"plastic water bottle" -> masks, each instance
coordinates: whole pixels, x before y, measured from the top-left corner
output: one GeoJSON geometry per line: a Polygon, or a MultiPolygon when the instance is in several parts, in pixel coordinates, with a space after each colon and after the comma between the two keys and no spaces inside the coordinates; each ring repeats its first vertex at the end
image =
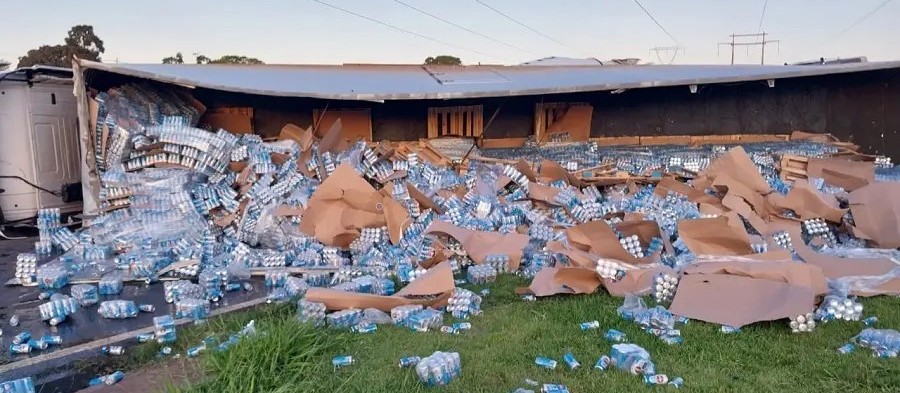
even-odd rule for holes
{"type": "Polygon", "coordinates": [[[89,382],[89,386],[101,385],[102,384],[109,385],[113,385],[121,381],[125,375],[123,371],[117,371],[113,373],[108,375],[98,377],[93,379],[89,382]]]}
{"type": "Polygon", "coordinates": [[[158,343],[170,343],[176,340],[175,320],[169,315],[153,317],[154,329],[154,334],[158,343]]]}
{"type": "Polygon", "coordinates": [[[210,307],[209,301],[205,299],[189,299],[182,299],[175,302],[175,310],[176,308],[175,317],[178,318],[189,318],[195,320],[206,319],[209,313],[210,307]]]}
{"type": "Polygon", "coordinates": [[[101,278],[98,284],[99,292],[100,295],[116,295],[121,293],[123,289],[123,279],[121,275],[117,272],[105,275],[101,278]]]}
{"type": "Polygon", "coordinates": [[[110,319],[119,319],[132,318],[138,316],[139,310],[134,302],[129,300],[113,300],[111,301],[105,301],[100,303],[98,310],[98,312],[102,317],[110,319]]]}
{"type": "Polygon", "coordinates": [[[339,356],[335,356],[332,360],[332,365],[335,370],[341,368],[346,367],[352,365],[355,361],[352,356],[346,355],[341,355],[339,356]]]}
{"type": "Polygon", "coordinates": [[[421,360],[421,357],[415,356],[411,356],[409,357],[405,357],[400,359],[399,363],[399,367],[404,368],[408,368],[416,366],[421,360]]]}
{"type": "Polygon", "coordinates": [[[595,321],[583,322],[579,324],[580,329],[585,331],[587,330],[598,329],[600,326],[599,321],[593,320],[595,321]]]}
{"type": "Polygon", "coordinates": [[[580,364],[577,360],[572,353],[566,353],[563,357],[563,359],[566,364],[569,368],[571,370],[573,370],[581,366],[580,365],[580,364]]]}
{"type": "Polygon", "coordinates": [[[461,360],[459,354],[454,352],[450,353],[438,351],[429,356],[422,359],[416,366],[416,372],[421,382],[429,386],[443,386],[447,385],[454,379],[461,375],[461,360]]]}
{"type": "Polygon", "coordinates": [[[625,333],[622,332],[615,329],[609,329],[604,336],[607,340],[611,342],[618,343],[627,341],[627,337],[625,333]]]}
{"type": "Polygon", "coordinates": [[[298,307],[298,319],[302,322],[310,322],[317,326],[323,325],[325,323],[326,311],[326,306],[322,303],[308,301],[304,299],[300,299],[297,303],[298,307]]]}
{"type": "Polygon", "coordinates": [[[97,304],[99,301],[99,295],[98,288],[92,285],[84,284],[79,284],[71,287],[70,292],[71,296],[83,307],[91,306],[97,304]]]}
{"type": "Polygon", "coordinates": [[[655,367],[648,352],[641,347],[634,344],[614,344],[612,348],[610,355],[612,362],[618,369],[629,372],[635,375],[650,375],[655,374],[655,367]]]}
{"type": "Polygon", "coordinates": [[[0,392],[7,393],[36,393],[35,387],[33,381],[31,377],[27,377],[19,379],[2,382],[0,382],[0,392]]]}
{"type": "Polygon", "coordinates": [[[41,289],[60,289],[68,284],[68,272],[63,266],[52,264],[48,264],[37,269],[37,280],[38,284],[41,289]]]}
{"type": "Polygon", "coordinates": [[[535,358],[535,364],[543,368],[550,369],[555,369],[557,366],[557,361],[549,358],[539,356],[535,358]]]}
{"type": "Polygon", "coordinates": [[[448,301],[447,311],[450,312],[453,317],[465,319],[472,315],[476,315],[481,313],[481,307],[482,298],[471,291],[461,288],[455,288],[448,301]]]}
{"type": "Polygon", "coordinates": [[[39,306],[39,311],[43,321],[48,321],[50,325],[55,326],[65,320],[67,316],[77,311],[78,309],[78,304],[74,298],[68,297],[61,299],[53,300],[39,306]]]}
{"type": "Polygon", "coordinates": [[[363,310],[357,309],[347,309],[328,314],[326,317],[327,324],[332,327],[349,329],[359,324],[363,316],[363,310]]]}
{"type": "Polygon", "coordinates": [[[467,281],[474,284],[484,284],[496,281],[497,271],[494,266],[485,264],[483,265],[477,265],[469,267],[467,271],[467,281]]]}

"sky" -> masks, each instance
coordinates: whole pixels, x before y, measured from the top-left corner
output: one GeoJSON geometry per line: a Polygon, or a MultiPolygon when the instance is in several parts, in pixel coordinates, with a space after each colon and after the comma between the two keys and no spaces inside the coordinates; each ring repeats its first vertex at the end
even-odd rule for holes
{"type": "MultiPolygon", "coordinates": [[[[766,31],[770,40],[781,40],[766,46],[766,64],[776,64],[828,57],[868,56],[869,60],[900,60],[900,0],[890,1],[874,12],[885,0],[729,0],[638,0],[672,37],[659,28],[634,0],[480,0],[526,26],[511,21],[474,0],[399,0],[476,32],[479,36],[408,8],[394,0],[319,0],[408,31],[400,31],[338,10],[313,0],[162,0],[148,1],[94,0],[32,0],[24,8],[0,13],[5,38],[0,41],[0,59],[13,61],[39,45],[61,43],[71,25],[91,24],[107,48],[102,61],[126,63],[156,63],[180,50],[189,61],[196,52],[213,58],[228,54],[252,56],[271,64],[421,63],[425,57],[446,54],[460,57],[465,64],[513,64],[548,56],[591,57],[602,59],[635,57],[647,62],[685,64],[729,64],[731,47],[716,45],[730,40],[729,35],[766,31]],[[674,58],[672,51],[656,55],[651,47],[683,46],[674,58]]],[[[738,47],[735,51],[735,63],[759,63],[760,47],[738,47]]]]}

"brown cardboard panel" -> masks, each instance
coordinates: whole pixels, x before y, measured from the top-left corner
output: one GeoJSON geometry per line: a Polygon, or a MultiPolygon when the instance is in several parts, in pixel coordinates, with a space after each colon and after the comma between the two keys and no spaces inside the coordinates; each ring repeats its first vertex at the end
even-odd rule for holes
{"type": "Polygon", "coordinates": [[[216,130],[220,128],[224,129],[232,133],[239,134],[246,134],[253,133],[252,117],[241,114],[236,114],[212,112],[207,112],[202,118],[199,123],[209,125],[211,130],[216,130]]]}
{"type": "Polygon", "coordinates": [[[690,251],[696,255],[744,255],[752,253],[749,236],[743,228],[743,223],[739,226],[729,224],[729,218],[724,216],[714,218],[683,220],[678,221],[678,233],[690,251]]]}
{"type": "Polygon", "coordinates": [[[887,248],[900,248],[900,183],[892,182],[876,182],[857,189],[849,194],[850,209],[853,215],[855,224],[854,232],[862,234],[880,247],[887,248]]]}
{"type": "Polygon", "coordinates": [[[829,184],[841,187],[848,191],[852,191],[875,181],[874,162],[855,161],[842,159],[831,159],[809,158],[808,162],[807,173],[808,177],[823,178],[829,184]]]}
{"type": "Polygon", "coordinates": [[[340,120],[342,125],[342,137],[352,142],[362,139],[368,141],[373,141],[372,132],[371,111],[368,109],[328,109],[323,112],[317,110],[314,114],[314,126],[317,136],[323,137],[336,121],[340,120]]]}
{"type": "Polygon", "coordinates": [[[528,138],[496,138],[492,139],[482,139],[480,142],[482,148],[508,148],[523,147],[527,139],[528,138]]]}
{"type": "Polygon", "coordinates": [[[751,323],[789,318],[812,312],[815,307],[815,291],[811,288],[789,284],[785,282],[727,274],[687,274],[682,276],[670,308],[671,313],[690,318],[718,324],[740,327],[751,323]]]}
{"type": "Polygon", "coordinates": [[[591,122],[593,111],[593,107],[589,106],[571,106],[566,111],[564,115],[550,126],[542,140],[550,140],[551,135],[562,133],[568,133],[570,141],[587,141],[590,137],[591,122]]]}

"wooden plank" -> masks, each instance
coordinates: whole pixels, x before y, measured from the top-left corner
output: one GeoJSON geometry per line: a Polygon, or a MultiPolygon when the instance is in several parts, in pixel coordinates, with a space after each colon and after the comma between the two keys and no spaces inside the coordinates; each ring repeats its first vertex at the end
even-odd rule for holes
{"type": "Polygon", "coordinates": [[[492,138],[490,139],[481,139],[481,148],[508,148],[523,147],[528,138],[492,138]]]}
{"type": "Polygon", "coordinates": [[[640,137],[636,136],[625,136],[623,137],[601,137],[591,138],[591,142],[592,141],[596,142],[599,146],[612,146],[635,145],[640,145],[640,137]]]}
{"type": "Polygon", "coordinates": [[[691,136],[687,135],[672,135],[670,136],[644,136],[640,137],[640,145],[666,145],[670,144],[677,145],[687,145],[691,143],[691,136]]]}

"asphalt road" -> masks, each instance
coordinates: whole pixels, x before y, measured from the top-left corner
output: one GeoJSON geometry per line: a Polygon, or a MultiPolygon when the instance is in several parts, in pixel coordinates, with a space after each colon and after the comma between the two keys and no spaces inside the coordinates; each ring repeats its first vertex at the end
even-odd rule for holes
{"type": "MultiPolygon", "coordinates": [[[[153,304],[156,309],[154,313],[141,313],[135,318],[113,320],[100,317],[95,306],[82,308],[55,328],[40,320],[38,307],[47,300],[38,300],[40,291],[37,287],[5,286],[0,287],[0,327],[3,331],[0,341],[0,365],[15,362],[63,348],[81,344],[151,326],[153,317],[167,314],[174,315],[174,305],[165,303],[162,283],[142,284],[126,284],[122,294],[114,296],[101,296],[101,301],[119,299],[133,300],[138,304],[153,304]],[[41,336],[46,333],[59,334],[63,341],[62,347],[50,347],[47,351],[35,352],[31,354],[15,355],[9,353],[8,348],[14,335],[27,330],[34,336],[41,336]],[[19,315],[20,323],[16,328],[8,324],[11,315],[19,315]]],[[[78,386],[83,378],[75,378],[75,370],[71,366],[73,356],[53,360],[15,370],[0,377],[0,382],[32,375],[37,385],[47,385],[41,392],[56,391],[72,391],[84,386],[78,386]],[[73,385],[66,380],[78,379],[73,385]]],[[[16,257],[20,252],[32,252],[35,238],[17,240],[0,240],[0,284],[4,284],[14,276],[16,257]]],[[[211,310],[266,296],[264,285],[260,282],[254,283],[252,291],[241,290],[225,294],[223,300],[213,305],[211,310]]],[[[82,359],[100,354],[81,354],[82,359]]],[[[65,287],[61,292],[69,295],[69,287],[65,287]]]]}

